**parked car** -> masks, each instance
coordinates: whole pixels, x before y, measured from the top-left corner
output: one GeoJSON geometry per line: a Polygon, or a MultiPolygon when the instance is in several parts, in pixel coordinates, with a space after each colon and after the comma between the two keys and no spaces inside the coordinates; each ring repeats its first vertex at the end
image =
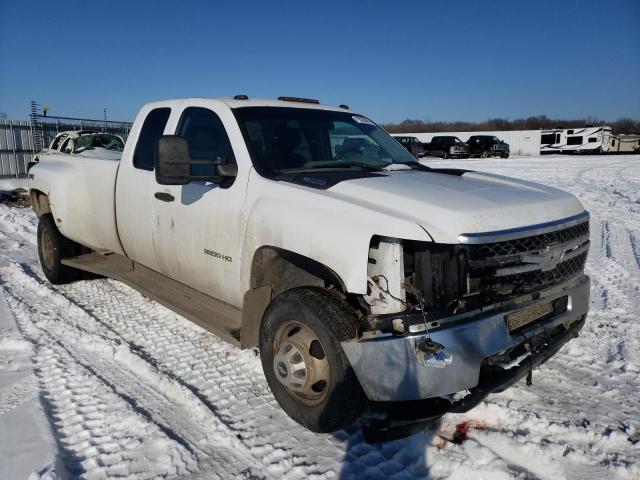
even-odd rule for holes
{"type": "Polygon", "coordinates": [[[508,158],[510,154],[510,148],[508,144],[499,139],[495,136],[487,135],[474,135],[469,138],[468,143],[471,155],[473,156],[485,158],[496,156],[503,158],[508,158]]]}
{"type": "Polygon", "coordinates": [[[418,138],[410,136],[405,136],[393,135],[393,137],[401,143],[414,157],[419,158],[424,157],[426,154],[422,142],[420,142],[418,138]]]}
{"type": "Polygon", "coordinates": [[[426,154],[428,155],[441,157],[445,159],[450,158],[469,158],[470,153],[468,145],[455,136],[434,136],[431,141],[431,142],[423,144],[426,154]]]}
{"type": "Polygon", "coordinates": [[[28,170],[30,195],[38,220],[37,244],[42,271],[51,284],[80,280],[86,271],[120,280],[241,348],[257,347],[267,381],[276,400],[290,417],[315,432],[341,430],[360,418],[368,440],[404,435],[449,412],[468,412],[491,392],[504,390],[551,357],[582,329],[589,307],[589,277],[583,273],[589,246],[589,216],[575,196],[553,188],[492,174],[425,167],[367,117],[306,99],[253,100],[243,96],[236,99],[178,99],[146,104],[138,114],[119,161],[91,158],[82,161],[62,152],[44,156],[28,170]]]}
{"type": "Polygon", "coordinates": [[[121,137],[108,133],[100,132],[93,130],[76,130],[62,132],[56,135],[49,145],[34,155],[28,165],[28,169],[40,161],[43,157],[53,155],[64,155],[84,157],[98,157],[104,160],[120,160],[124,146],[124,142],[121,137]]]}
{"type": "Polygon", "coordinates": [[[79,154],[97,149],[115,152],[122,152],[124,148],[124,142],[121,137],[110,133],[106,133],[93,130],[78,130],[74,131],[68,131],[62,132],[56,135],[48,147],[42,150],[42,153],[54,153],[79,154]]]}

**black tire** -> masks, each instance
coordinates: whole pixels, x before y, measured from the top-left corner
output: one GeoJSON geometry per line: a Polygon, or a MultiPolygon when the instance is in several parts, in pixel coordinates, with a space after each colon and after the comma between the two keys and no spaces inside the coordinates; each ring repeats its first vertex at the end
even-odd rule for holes
{"type": "MultiPolygon", "coordinates": [[[[314,432],[327,433],[345,428],[354,423],[362,413],[366,404],[366,397],[354,372],[339,342],[356,336],[356,316],[346,303],[332,293],[318,287],[299,287],[282,293],[272,301],[264,315],[260,330],[259,342],[261,359],[264,372],[271,391],[281,407],[292,419],[314,432]],[[290,389],[279,380],[276,370],[276,356],[295,335],[285,331],[284,341],[280,342],[281,334],[277,334],[293,323],[301,324],[303,329],[309,329],[316,335],[320,345],[322,361],[328,363],[330,375],[314,402],[299,396],[301,394],[290,389]]],[[[310,375],[305,380],[305,385],[314,377],[310,375]]],[[[317,359],[320,355],[313,354],[317,359]]]]}
{"type": "Polygon", "coordinates": [[[481,155],[481,158],[487,159],[485,158],[490,158],[491,156],[490,152],[486,150],[484,150],[481,155]]]}
{"type": "Polygon", "coordinates": [[[507,153],[500,156],[504,159],[508,159],[509,157],[509,153],[507,153]]]}
{"type": "Polygon", "coordinates": [[[63,236],[57,228],[51,215],[45,214],[40,217],[37,232],[37,241],[38,251],[41,267],[46,278],[53,284],[62,284],[69,283],[82,278],[82,272],[76,269],[62,264],[61,259],[77,256],[83,253],[82,246],[63,236]]]}

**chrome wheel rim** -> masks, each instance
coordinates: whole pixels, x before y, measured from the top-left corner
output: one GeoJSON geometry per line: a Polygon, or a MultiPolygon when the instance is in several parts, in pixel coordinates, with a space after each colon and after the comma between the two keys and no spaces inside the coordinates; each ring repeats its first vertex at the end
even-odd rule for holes
{"type": "Polygon", "coordinates": [[[277,379],[285,388],[290,395],[306,405],[313,406],[323,401],[326,396],[330,383],[330,369],[324,348],[315,332],[309,327],[299,322],[290,321],[284,323],[276,333],[274,348],[273,370],[277,379]]]}

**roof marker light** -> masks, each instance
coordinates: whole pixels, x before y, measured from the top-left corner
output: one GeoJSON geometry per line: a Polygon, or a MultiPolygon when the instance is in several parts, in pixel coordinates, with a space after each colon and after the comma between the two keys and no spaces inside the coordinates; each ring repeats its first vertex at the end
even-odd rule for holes
{"type": "Polygon", "coordinates": [[[277,99],[281,101],[298,102],[304,103],[319,104],[319,100],[306,98],[294,97],[282,96],[277,99]]]}
{"type": "Polygon", "coordinates": [[[248,100],[249,97],[246,95],[236,95],[232,98],[235,100],[248,100]]]}

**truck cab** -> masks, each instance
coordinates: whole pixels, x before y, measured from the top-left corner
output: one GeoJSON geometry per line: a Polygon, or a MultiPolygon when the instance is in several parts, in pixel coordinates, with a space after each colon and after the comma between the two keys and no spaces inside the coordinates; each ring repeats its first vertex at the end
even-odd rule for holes
{"type": "Polygon", "coordinates": [[[344,428],[359,419],[369,432],[408,432],[407,425],[422,425],[449,412],[469,411],[491,392],[505,389],[552,355],[583,327],[589,304],[589,279],[583,272],[589,245],[589,216],[577,199],[566,192],[530,182],[465,170],[430,168],[421,164],[371,119],[343,108],[292,97],[271,100],[240,97],[229,99],[188,98],[149,103],[139,111],[118,162],[97,157],[46,156],[29,171],[32,204],[39,218],[38,247],[43,273],[53,284],[84,280],[86,271],[120,280],[241,348],[257,348],[273,395],[289,416],[313,431],[328,432],[344,428]]]}

